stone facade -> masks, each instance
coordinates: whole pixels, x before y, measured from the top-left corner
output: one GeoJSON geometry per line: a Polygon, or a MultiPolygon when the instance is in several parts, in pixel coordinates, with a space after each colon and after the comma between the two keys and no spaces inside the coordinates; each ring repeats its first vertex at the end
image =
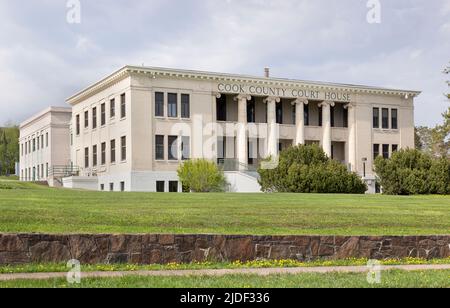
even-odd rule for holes
{"type": "Polygon", "coordinates": [[[306,236],[236,236],[214,235],[66,235],[15,234],[0,234],[0,265],[35,263],[57,263],[66,262],[72,259],[77,259],[83,264],[113,264],[120,263],[147,264],[188,263],[198,261],[245,261],[261,259],[269,259],[273,260],[290,259],[305,261],[320,259],[333,259],[362,258],[379,259],[412,257],[430,259],[450,257],[450,236],[418,236],[396,237],[389,236],[375,237],[306,236]]]}

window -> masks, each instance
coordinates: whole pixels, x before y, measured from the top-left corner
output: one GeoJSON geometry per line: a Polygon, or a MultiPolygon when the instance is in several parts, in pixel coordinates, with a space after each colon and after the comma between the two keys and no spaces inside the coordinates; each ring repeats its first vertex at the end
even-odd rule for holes
{"type": "Polygon", "coordinates": [[[169,192],[172,193],[177,193],[178,191],[178,181],[170,181],[169,184],[169,192]]]}
{"type": "Polygon", "coordinates": [[[319,107],[319,113],[318,111],[319,121],[319,126],[321,127],[323,124],[323,107],[319,107]]]}
{"type": "Polygon", "coordinates": [[[397,145],[392,145],[392,153],[394,153],[398,152],[399,146],[397,145]]]}
{"type": "Polygon", "coordinates": [[[46,176],[48,179],[49,169],[49,165],[50,164],[46,163],[46,176]]]}
{"type": "Polygon", "coordinates": [[[37,151],[36,150],[36,139],[33,139],[33,152],[37,151]]]}
{"type": "Polygon", "coordinates": [[[309,105],[304,105],[304,118],[305,126],[309,126],[310,125],[309,120],[309,105]]]}
{"type": "Polygon", "coordinates": [[[102,143],[101,146],[101,165],[105,165],[106,163],[106,143],[102,143]]]}
{"type": "Polygon", "coordinates": [[[40,148],[40,137],[37,137],[37,150],[41,149],[40,148]]]}
{"type": "Polygon", "coordinates": [[[110,191],[114,191],[114,183],[110,183],[109,186],[110,187],[110,191]]]}
{"type": "Polygon", "coordinates": [[[85,148],[85,168],[89,168],[89,148],[85,148]]]}
{"type": "Polygon", "coordinates": [[[49,145],[49,135],[50,134],[46,133],[46,147],[50,146],[49,145]]]}
{"type": "Polygon", "coordinates": [[[102,103],[104,104],[101,104],[101,126],[104,126],[106,123],[106,104],[102,103]]]}
{"type": "Polygon", "coordinates": [[[84,116],[84,127],[87,128],[89,127],[89,118],[88,118],[89,116],[88,111],[85,111],[84,116]]]}
{"type": "Polygon", "coordinates": [[[44,164],[41,164],[41,177],[44,178],[44,164]]]}
{"type": "Polygon", "coordinates": [[[24,154],[24,146],[25,145],[21,144],[21,156],[25,155],[24,154]]]}
{"type": "Polygon", "coordinates": [[[396,109],[392,109],[391,112],[391,127],[392,129],[397,130],[398,128],[398,110],[396,109]]]}
{"type": "Polygon", "coordinates": [[[103,191],[104,191],[105,187],[105,185],[103,184],[100,185],[100,190],[103,191]]]}
{"type": "Polygon", "coordinates": [[[348,128],[349,116],[348,108],[344,108],[343,111],[343,126],[344,128],[348,128]]]}
{"type": "Polygon", "coordinates": [[[97,109],[95,106],[92,111],[92,128],[95,129],[97,128],[97,109]]]}
{"type": "Polygon", "coordinates": [[[389,152],[390,146],[388,145],[383,145],[383,151],[382,155],[383,153],[383,158],[385,159],[389,159],[390,154],[389,152]]]}
{"type": "Polygon", "coordinates": [[[96,167],[97,165],[97,154],[98,156],[97,149],[97,145],[94,145],[93,148],[93,166],[96,167]]]}
{"type": "Polygon", "coordinates": [[[116,162],[116,144],[115,140],[111,140],[110,143],[110,159],[112,164],[116,162]]]}
{"type": "Polygon", "coordinates": [[[165,182],[163,181],[157,181],[156,184],[156,192],[160,193],[164,193],[165,191],[165,182]]]}
{"type": "Polygon", "coordinates": [[[41,149],[44,149],[44,136],[42,133],[41,138],[41,149]]]}
{"type": "Polygon", "coordinates": [[[120,191],[123,192],[125,191],[125,182],[120,182],[120,191]]]}
{"type": "Polygon", "coordinates": [[[155,159],[158,160],[164,160],[164,141],[165,137],[160,135],[157,135],[155,139],[155,159]]]}
{"type": "Polygon", "coordinates": [[[171,160],[178,160],[178,137],[176,136],[169,136],[168,139],[168,159],[171,160]]]}
{"type": "Polygon", "coordinates": [[[121,138],[121,160],[124,161],[127,159],[127,154],[126,141],[126,137],[124,136],[122,137],[121,138]]]}
{"type": "Polygon", "coordinates": [[[127,95],[123,94],[121,96],[121,119],[125,118],[126,116],[126,96],[127,95]]]}
{"type": "Polygon", "coordinates": [[[255,100],[253,96],[251,100],[247,102],[247,122],[250,123],[255,123],[256,119],[256,109],[255,100]]]}
{"type": "Polygon", "coordinates": [[[158,117],[164,117],[164,93],[160,92],[156,92],[155,95],[155,116],[158,117]]]}
{"type": "Polygon", "coordinates": [[[380,154],[380,144],[374,144],[373,149],[373,155],[374,161],[380,154]]]}
{"type": "Polygon", "coordinates": [[[76,115],[76,135],[79,135],[80,133],[80,115],[76,115]]]}
{"type": "Polygon", "coordinates": [[[190,95],[188,94],[182,94],[181,97],[181,117],[185,119],[189,119],[190,117],[190,95]]]}
{"type": "Polygon", "coordinates": [[[375,129],[379,129],[380,127],[380,109],[378,108],[373,108],[373,128],[375,129]]]}
{"type": "Polygon", "coordinates": [[[189,160],[190,158],[190,137],[182,137],[181,152],[182,150],[182,160],[189,160]]]}
{"type": "Polygon", "coordinates": [[[173,93],[169,93],[168,96],[168,117],[175,118],[178,116],[177,104],[178,96],[178,95],[173,93]]]}
{"type": "Polygon", "coordinates": [[[277,124],[282,124],[283,122],[283,107],[282,102],[276,104],[276,120],[277,124]]]}
{"type": "Polygon", "coordinates": [[[111,99],[110,102],[110,118],[114,118],[115,116],[115,99],[111,99]]]}
{"type": "Polygon", "coordinates": [[[389,129],[389,109],[385,108],[383,108],[382,111],[382,128],[385,129],[389,129]]]}
{"type": "Polygon", "coordinates": [[[216,103],[217,121],[226,121],[227,119],[227,100],[225,95],[223,95],[219,98],[217,98],[216,103]]]}

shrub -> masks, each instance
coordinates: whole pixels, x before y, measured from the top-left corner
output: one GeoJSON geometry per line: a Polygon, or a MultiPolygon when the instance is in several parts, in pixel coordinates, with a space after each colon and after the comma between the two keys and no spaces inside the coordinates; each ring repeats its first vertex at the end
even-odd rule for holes
{"type": "Polygon", "coordinates": [[[339,162],[329,159],[324,152],[319,146],[315,145],[308,146],[300,145],[281,152],[278,167],[272,170],[259,169],[260,179],[260,183],[263,192],[315,193],[343,193],[362,194],[367,191],[367,186],[357,174],[348,171],[346,167],[339,162]]]}
{"type": "Polygon", "coordinates": [[[450,194],[450,160],[446,158],[438,159],[433,158],[431,155],[423,153],[417,150],[412,150],[408,149],[397,152],[392,155],[391,159],[385,159],[379,156],[375,162],[375,170],[382,186],[385,194],[394,195],[441,194],[450,194]]]}
{"type": "Polygon", "coordinates": [[[183,188],[188,191],[205,193],[208,192],[224,192],[227,186],[227,182],[224,174],[215,163],[208,160],[201,159],[197,160],[193,160],[187,161],[178,168],[178,175],[183,185],[183,188]]]}

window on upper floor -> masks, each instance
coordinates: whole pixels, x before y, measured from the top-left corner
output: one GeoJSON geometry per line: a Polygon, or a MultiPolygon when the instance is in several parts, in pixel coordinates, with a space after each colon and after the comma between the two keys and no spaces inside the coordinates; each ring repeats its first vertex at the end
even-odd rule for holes
{"type": "Polygon", "coordinates": [[[390,145],[384,144],[383,143],[382,149],[383,153],[382,154],[384,159],[389,159],[390,155],[390,145]]]}
{"type": "Polygon", "coordinates": [[[158,117],[164,117],[164,93],[160,92],[156,92],[155,95],[155,116],[158,117]]]}
{"type": "Polygon", "coordinates": [[[398,109],[392,109],[391,112],[391,128],[395,130],[398,129],[398,109]]]}
{"type": "Polygon", "coordinates": [[[97,145],[94,145],[93,148],[93,166],[96,167],[98,162],[97,159],[97,154],[98,156],[97,149],[97,145]]]}
{"type": "Polygon", "coordinates": [[[114,118],[115,116],[115,100],[114,98],[110,100],[110,118],[114,118]]]}
{"type": "Polygon", "coordinates": [[[182,137],[181,151],[182,153],[182,160],[188,160],[191,158],[190,153],[190,137],[186,136],[182,137]]]}
{"type": "Polygon", "coordinates": [[[101,144],[101,164],[102,166],[106,164],[106,143],[104,142],[102,143],[101,144]]]}
{"type": "Polygon", "coordinates": [[[85,150],[85,168],[89,168],[89,148],[86,147],[85,150]]]}
{"type": "Polygon", "coordinates": [[[178,137],[176,136],[168,136],[168,159],[171,160],[178,160],[178,137]]]}
{"type": "Polygon", "coordinates": [[[126,136],[122,136],[124,137],[121,137],[121,161],[125,161],[127,158],[127,151],[126,136]]]}
{"type": "Polygon", "coordinates": [[[380,127],[380,109],[378,108],[373,108],[373,128],[375,129],[379,129],[380,127]]]}
{"type": "Polygon", "coordinates": [[[156,135],[155,138],[155,160],[164,160],[165,157],[164,156],[165,149],[164,142],[165,137],[161,135],[156,135]]]}
{"type": "Polygon", "coordinates": [[[389,129],[389,109],[387,108],[383,108],[382,111],[382,129],[389,129]]]}
{"type": "Polygon", "coordinates": [[[111,140],[110,143],[110,158],[111,164],[114,164],[116,161],[116,144],[115,140],[111,140]]]}
{"type": "Polygon", "coordinates": [[[175,93],[169,93],[168,96],[168,117],[173,118],[174,118],[178,117],[178,110],[177,106],[178,102],[178,95],[175,93]]]}
{"type": "Polygon", "coordinates": [[[84,127],[87,128],[89,127],[89,115],[88,111],[85,111],[84,114],[84,127]]]}
{"type": "Polygon", "coordinates": [[[392,153],[394,153],[398,152],[399,146],[397,144],[393,144],[395,145],[392,145],[392,153]]]}
{"type": "Polygon", "coordinates": [[[123,94],[121,96],[121,119],[125,118],[126,116],[126,96],[127,95],[123,94]]]}
{"type": "Polygon", "coordinates": [[[107,125],[106,124],[106,104],[104,103],[102,104],[101,105],[101,126],[107,125]]]}
{"type": "Polygon", "coordinates": [[[95,106],[92,110],[92,128],[95,129],[97,128],[97,109],[95,106]]]}
{"type": "Polygon", "coordinates": [[[190,117],[190,95],[188,94],[181,94],[181,117],[184,119],[189,119],[190,117]]]}
{"type": "Polygon", "coordinates": [[[79,135],[80,133],[80,115],[76,115],[76,135],[79,135]]]}
{"type": "Polygon", "coordinates": [[[380,144],[374,144],[373,147],[373,158],[374,160],[380,156],[380,144]]]}

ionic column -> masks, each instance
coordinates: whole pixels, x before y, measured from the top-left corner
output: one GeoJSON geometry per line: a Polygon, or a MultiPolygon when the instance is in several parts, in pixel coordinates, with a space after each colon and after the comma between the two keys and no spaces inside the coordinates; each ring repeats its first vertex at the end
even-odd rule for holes
{"type": "Polygon", "coordinates": [[[247,95],[239,95],[234,98],[238,103],[238,117],[237,140],[237,157],[239,164],[239,170],[245,170],[248,163],[248,154],[247,123],[247,101],[251,100],[251,96],[247,95]]]}
{"type": "Polygon", "coordinates": [[[301,145],[305,144],[305,131],[304,110],[304,106],[309,104],[307,103],[309,103],[307,99],[298,99],[293,102],[294,107],[295,105],[296,107],[296,145],[301,145]]]}
{"type": "Polygon", "coordinates": [[[348,109],[348,125],[349,133],[348,154],[349,156],[348,161],[351,166],[351,171],[356,171],[356,164],[357,166],[356,157],[356,110],[354,102],[349,104],[344,107],[344,108],[348,109]]]}
{"type": "Polygon", "coordinates": [[[278,97],[269,97],[264,100],[267,105],[267,113],[268,135],[268,155],[273,157],[278,156],[278,138],[279,140],[278,131],[278,127],[276,121],[276,103],[278,103],[282,100],[278,97]]]}
{"type": "Polygon", "coordinates": [[[332,157],[332,140],[331,119],[331,109],[332,105],[334,108],[335,104],[334,102],[326,101],[325,101],[320,104],[319,103],[319,107],[322,107],[323,131],[323,138],[322,143],[323,149],[327,156],[330,158],[332,157]]]}

